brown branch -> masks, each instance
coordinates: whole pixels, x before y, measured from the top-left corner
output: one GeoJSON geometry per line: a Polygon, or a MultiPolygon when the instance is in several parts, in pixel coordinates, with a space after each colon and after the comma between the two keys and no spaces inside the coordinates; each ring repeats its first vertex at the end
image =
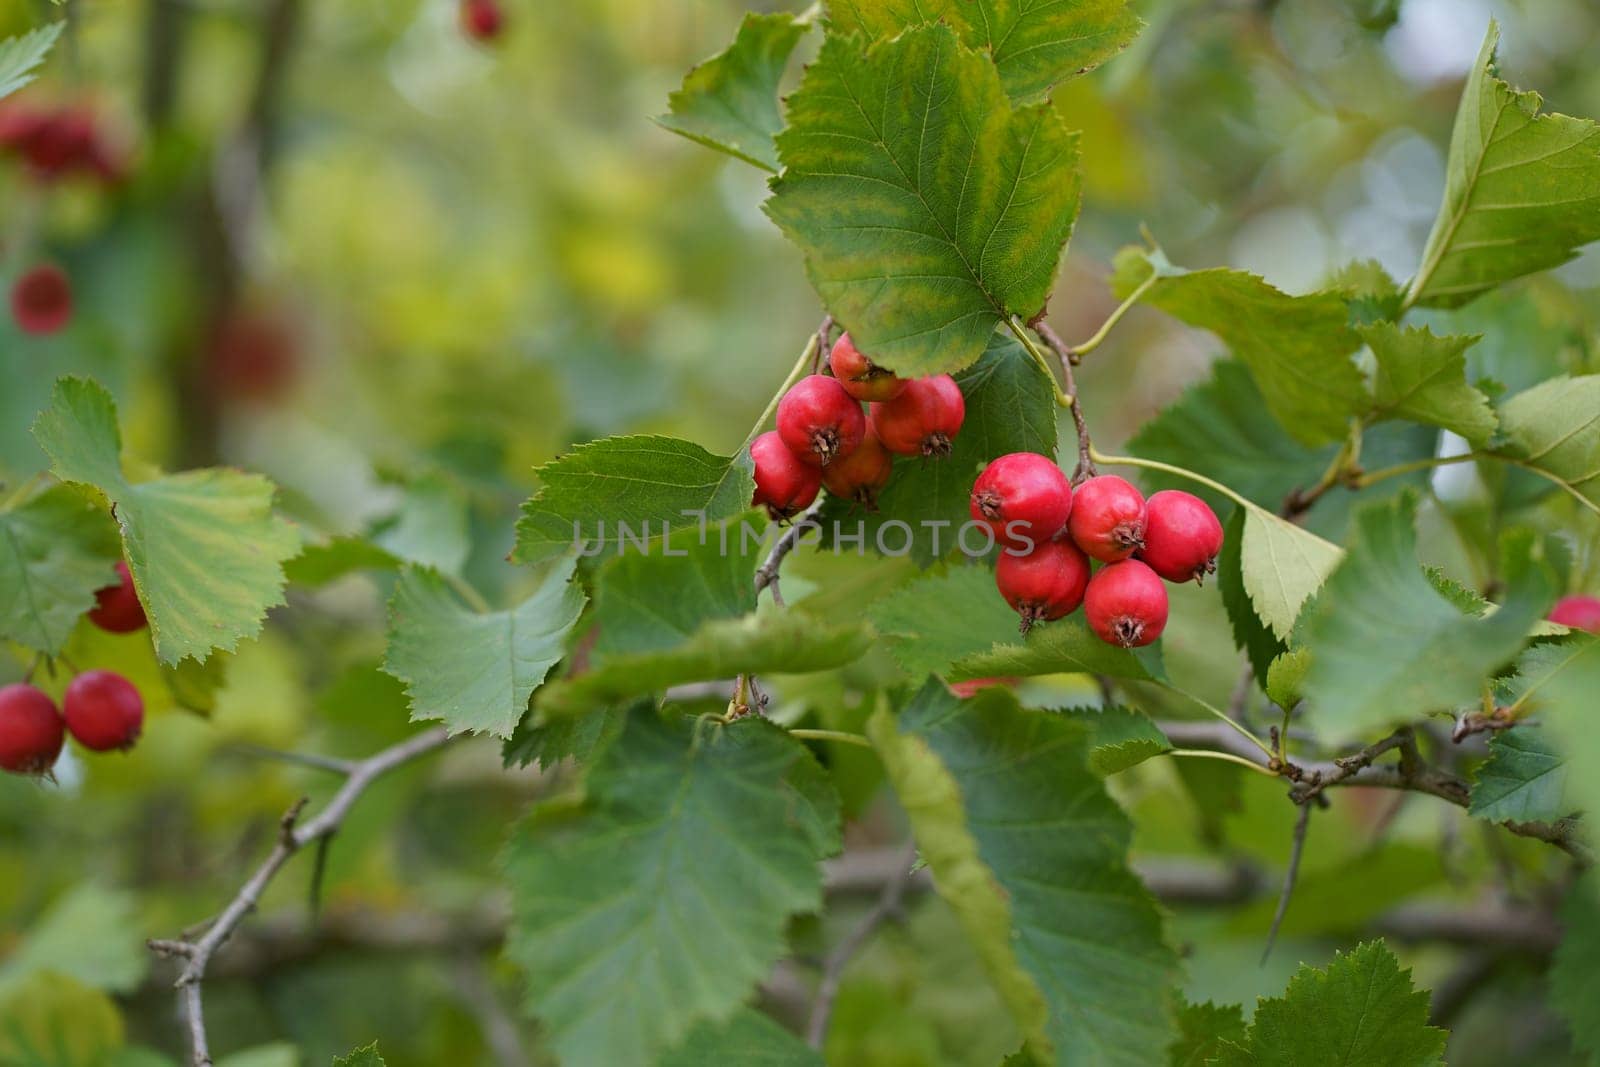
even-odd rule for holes
{"type": "Polygon", "coordinates": [[[815,519],[822,506],[819,501],[794,520],[770,551],[766,559],[756,571],[754,577],[756,594],[770,587],[774,603],[780,606],[784,606],[779,587],[779,572],[785,559],[799,543],[807,530],[817,530],[820,534],[821,526],[815,519]]]}
{"type": "Polygon", "coordinates": [[[896,858],[898,871],[884,883],[881,894],[875,906],[840,942],[827,956],[806,1027],[806,1040],[812,1048],[820,1049],[825,1039],[844,971],[850,962],[883,923],[900,918],[901,903],[915,871],[916,847],[913,843],[900,850],[896,858]]]}
{"type": "Polygon", "coordinates": [[[1064,384],[1063,392],[1071,401],[1071,409],[1078,441],[1078,463],[1072,478],[1074,485],[1098,473],[1091,457],[1091,441],[1080,401],[1073,368],[1078,360],[1070,348],[1045,320],[1041,317],[1030,325],[1056,356],[1060,366],[1064,384]]]}
{"type": "Polygon", "coordinates": [[[1295,886],[1303,854],[1312,806],[1312,798],[1308,797],[1298,801],[1299,811],[1293,833],[1291,851],[1282,887],[1274,914],[1270,924],[1261,960],[1262,966],[1266,963],[1274,947],[1295,886]]]}

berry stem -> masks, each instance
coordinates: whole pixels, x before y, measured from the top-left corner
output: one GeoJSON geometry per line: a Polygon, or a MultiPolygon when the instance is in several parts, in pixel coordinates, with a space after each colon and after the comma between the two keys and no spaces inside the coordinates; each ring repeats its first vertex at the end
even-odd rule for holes
{"type": "Polygon", "coordinates": [[[1153,460],[1130,456],[1104,454],[1090,446],[1089,455],[1096,463],[1111,466],[1129,466],[1155,470],[1175,475],[1208,487],[1227,497],[1242,507],[1250,508],[1258,507],[1224,484],[1187,469],[1153,460]]]}
{"type": "Polygon", "coordinates": [[[1058,406],[1065,408],[1074,406],[1074,398],[1063,391],[1043,354],[1018,319],[1013,316],[1007,319],[1007,326],[1029,354],[1051,385],[1058,406]]]}
{"type": "Polygon", "coordinates": [[[1202,699],[1168,683],[1158,682],[1162,686],[1196,704],[1249,741],[1271,760],[1276,756],[1275,750],[1246,727],[1219,709],[1202,699]]]}
{"type": "Polygon", "coordinates": [[[821,327],[810,335],[803,350],[783,382],[772,396],[741,444],[736,454],[744,452],[761,432],[775,413],[780,402],[791,387],[807,374],[812,360],[821,349],[819,341],[824,329],[821,327]]]}
{"type": "Polygon", "coordinates": [[[788,731],[792,737],[804,740],[831,741],[849,744],[870,749],[874,747],[869,739],[862,735],[848,732],[824,729],[792,729],[788,731]]]}
{"type": "Polygon", "coordinates": [[[1094,334],[1084,341],[1074,346],[1062,346],[1061,351],[1065,360],[1073,364],[1078,363],[1082,357],[1095,349],[1105,340],[1111,331],[1133,306],[1139,302],[1161,275],[1159,271],[1153,271],[1150,275],[1133,290],[1110,314],[1094,334]]]}
{"type": "Polygon", "coordinates": [[[1083,413],[1073,369],[1074,360],[1071,355],[1071,351],[1042,317],[1033,324],[1036,332],[1054,352],[1060,365],[1066,391],[1072,402],[1072,411],[1078,443],[1078,463],[1072,479],[1074,486],[1099,473],[1091,456],[1092,444],[1083,413]]]}
{"type": "Polygon", "coordinates": [[[1279,778],[1278,774],[1259,763],[1234,754],[1215,750],[1174,748],[1169,750],[1164,754],[1172,757],[1217,759],[1245,767],[1255,772],[1271,778],[1279,778]]]}

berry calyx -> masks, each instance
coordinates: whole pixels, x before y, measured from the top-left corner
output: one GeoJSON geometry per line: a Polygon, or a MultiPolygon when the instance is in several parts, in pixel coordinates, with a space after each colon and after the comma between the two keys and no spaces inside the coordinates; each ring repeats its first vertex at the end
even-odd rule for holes
{"type": "Polygon", "coordinates": [[[892,400],[903,392],[908,382],[874,363],[853,344],[848,333],[843,333],[831,349],[829,364],[834,376],[851,396],[861,401],[876,402],[892,400]]]}
{"type": "Polygon", "coordinates": [[[942,457],[950,453],[952,441],[960,431],[965,415],[964,397],[954,379],[947,374],[908,381],[904,390],[895,399],[871,404],[871,418],[880,439],[888,450],[897,454],[942,457]]]}
{"type": "Polygon", "coordinates": [[[790,450],[776,431],[768,431],[755,439],[749,448],[754,465],[755,492],[752,503],[765,506],[773,519],[787,519],[808,507],[816,498],[821,486],[821,477],[818,469],[803,462],[790,450]]]}
{"type": "Polygon", "coordinates": [[[1224,534],[1221,523],[1206,503],[1192,494],[1176,490],[1165,490],[1151,495],[1146,504],[1145,544],[1136,556],[1167,581],[1179,583],[1191,580],[1202,583],[1205,575],[1216,572],[1215,560],[1223,544],[1224,534]]]}
{"type": "Polygon", "coordinates": [[[1065,528],[1074,509],[1073,490],[1067,477],[1050,458],[1036,453],[1018,452],[1001,456],[989,463],[975,481],[970,498],[969,508],[972,518],[988,526],[1000,544],[1026,551],[1035,544],[1053,539],[1065,528]]]}
{"type": "Polygon", "coordinates": [[[1071,613],[1083,602],[1086,587],[1090,582],[1090,567],[1087,557],[1069,541],[1044,541],[1026,554],[1001,553],[997,560],[995,574],[997,586],[1002,596],[1021,617],[1019,631],[1026,635],[1037,622],[1059,619],[1071,613]]]}
{"type": "Polygon", "coordinates": [[[144,714],[143,702],[136,688],[122,675],[106,670],[90,670],[76,676],[66,690],[63,707],[66,726],[76,740],[86,748],[99,752],[130,749],[140,736],[144,714]]]}
{"type": "Polygon", "coordinates": [[[847,456],[832,463],[821,470],[821,482],[830,494],[839,499],[852,501],[870,510],[875,510],[877,494],[887,483],[892,473],[892,456],[884,447],[869,424],[860,445],[847,456]]]}
{"type": "Polygon", "coordinates": [[[490,41],[499,36],[504,26],[504,14],[497,0],[461,0],[459,12],[461,25],[464,33],[475,40],[482,41],[490,41]]]}
{"type": "Polygon", "coordinates": [[[1084,598],[1086,618],[1091,628],[1104,641],[1126,648],[1141,647],[1152,643],[1159,638],[1167,622],[1169,606],[1166,589],[1157,573],[1139,560],[1129,559],[1104,566],[1089,582],[1084,598]]]}
{"type": "Polygon", "coordinates": [[[1547,619],[1570,628],[1583,630],[1593,633],[1600,633],[1600,598],[1584,595],[1570,595],[1559,599],[1548,614],[1547,619]]]}
{"type": "Polygon", "coordinates": [[[57,332],[71,321],[73,306],[71,286],[68,276],[57,266],[46,264],[33,268],[22,274],[14,284],[11,291],[11,304],[14,320],[23,332],[35,335],[45,335],[57,332]]]}
{"type": "Polygon", "coordinates": [[[53,767],[62,749],[64,738],[64,725],[53,701],[39,689],[27,684],[12,684],[0,689],[0,769],[16,774],[34,776],[45,774],[53,767]]]}
{"type": "Polygon", "coordinates": [[[118,560],[115,566],[119,581],[96,592],[96,607],[88,612],[88,619],[95,626],[110,633],[123,634],[135,632],[144,628],[147,624],[146,614],[135,589],[126,561],[118,560]]]}
{"type": "Polygon", "coordinates": [[[792,387],[779,403],[776,420],[777,430],[783,441],[800,460],[815,466],[823,466],[849,455],[860,443],[866,431],[866,419],[857,401],[849,395],[837,380],[823,375],[809,375],[792,387]]]}
{"type": "Polygon", "coordinates": [[[1137,489],[1125,480],[1113,475],[1100,475],[1086,480],[1077,487],[1068,527],[1071,538],[1090,558],[1109,563],[1125,559],[1144,546],[1147,511],[1145,499],[1137,489]]]}

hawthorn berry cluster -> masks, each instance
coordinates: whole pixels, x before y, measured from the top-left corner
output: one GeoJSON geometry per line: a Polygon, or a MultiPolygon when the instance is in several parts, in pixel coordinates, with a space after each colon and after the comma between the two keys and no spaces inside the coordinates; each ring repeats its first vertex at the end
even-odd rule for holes
{"type": "Polygon", "coordinates": [[[74,175],[87,175],[107,184],[119,183],[127,174],[127,156],[109,137],[94,109],[84,104],[43,104],[20,99],[0,105],[0,152],[14,154],[27,164],[29,171],[41,181],[52,182],[74,175]]]}
{"type": "MultiPolygon", "coordinates": [[[[123,676],[110,670],[92,669],[77,674],[66,689],[60,710],[47,694],[31,684],[19,683],[0,688],[0,770],[27,776],[45,776],[56,763],[68,732],[86,749],[97,752],[130,749],[140,737],[144,715],[143,701],[136,687],[123,676]]],[[[90,622],[108,632],[120,634],[136,632],[148,624],[125,562],[117,561],[118,582],[96,592],[96,607],[86,614],[90,622]]]]}
{"type": "Polygon", "coordinates": [[[778,403],[775,430],[760,435],[750,446],[756,486],[753,503],[764,505],[775,519],[789,518],[811,505],[824,486],[832,496],[874,509],[877,494],[890,479],[894,454],[937,459],[948,455],[965,419],[965,400],[955,380],[947,374],[906,380],[875,364],[844,333],[832,347],[829,358],[830,375],[813,374],[798,381],[778,403]]]}
{"type": "Polygon", "coordinates": [[[1104,641],[1127,648],[1149,645],[1162,635],[1170,610],[1164,582],[1200,581],[1212,571],[1224,537],[1221,523],[1203,500],[1184,492],[1167,489],[1146,499],[1126,480],[1112,475],[1091,476],[1074,490],[1066,475],[1049,457],[1022,451],[1001,456],[987,466],[974,483],[969,505],[972,518],[987,525],[1003,548],[996,563],[996,584],[1003,598],[1020,614],[1023,634],[1038,622],[1062,618],[1083,605],[1090,628],[1104,641]],[[1104,565],[1091,574],[1091,559],[1104,565]]]}

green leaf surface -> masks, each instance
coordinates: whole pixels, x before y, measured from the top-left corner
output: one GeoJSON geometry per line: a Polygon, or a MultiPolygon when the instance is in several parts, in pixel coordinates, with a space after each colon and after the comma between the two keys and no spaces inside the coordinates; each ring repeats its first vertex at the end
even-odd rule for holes
{"type": "Polygon", "coordinates": [[[868,617],[893,656],[909,677],[920,679],[931,673],[944,675],[957,660],[1016,638],[1018,617],[996,592],[993,571],[982,565],[956,563],[942,573],[929,574],[907,584],[871,606],[868,617]]]}
{"type": "Polygon", "coordinates": [[[1593,770],[1600,766],[1600,732],[1595,729],[1595,694],[1600,693],[1600,639],[1576,633],[1559,641],[1540,644],[1526,652],[1519,662],[1518,702],[1524,712],[1532,712],[1574,769],[1567,782],[1573,806],[1589,815],[1581,822],[1591,842],[1597,842],[1591,816],[1600,811],[1600,775],[1593,770]]]}
{"type": "Polygon", "coordinates": [[[1364,409],[1368,393],[1362,375],[1350,357],[1360,346],[1360,337],[1348,326],[1346,300],[1334,291],[1295,297],[1281,292],[1256,275],[1224,268],[1188,271],[1170,265],[1161,254],[1130,247],[1117,254],[1112,286],[1117,296],[1126,297],[1155,273],[1158,277],[1142,299],[1190,325],[1216,334],[1251,372],[1269,410],[1293,438],[1311,446],[1342,438],[1350,416],[1364,409]]]}
{"type": "Polygon", "coordinates": [[[957,911],[1037,1058],[1058,1064],[1144,1066],[1161,1061],[1175,1034],[1171,1001],[1177,958],[1163,940],[1161,917],[1153,900],[1125,862],[1131,827],[1088,764],[1087,732],[1062,714],[1020,709],[1011,694],[991,688],[964,702],[931,679],[897,718],[882,708],[868,726],[941,894],[957,911]]]}
{"type": "Polygon", "coordinates": [[[1495,734],[1490,742],[1490,759],[1476,770],[1468,814],[1491,821],[1555,821],[1573,814],[1576,806],[1569,797],[1567,760],[1536,728],[1521,727],[1495,734]]]}
{"type": "Polygon", "coordinates": [[[374,546],[406,562],[433,568],[451,574],[459,574],[472,549],[467,497],[461,489],[442,476],[424,476],[409,485],[392,520],[372,537],[374,546]]]}
{"type": "Polygon", "coordinates": [[[525,715],[501,750],[505,766],[525,767],[534,762],[546,771],[566,758],[586,763],[613,741],[620,732],[628,713],[625,707],[610,706],[586,715],[554,719],[547,722],[539,722],[534,714],[525,715]]]}
{"type": "Polygon", "coordinates": [[[1061,673],[1085,673],[1140,680],[1162,677],[1161,663],[1157,645],[1131,651],[1100,641],[1080,618],[1073,616],[1034,627],[1026,637],[994,645],[988,650],[967,655],[951,666],[950,676],[953,681],[990,677],[1023,677],[1061,673]]]}
{"type": "Polygon", "coordinates": [[[621,523],[633,534],[658,543],[668,533],[663,524],[682,530],[700,521],[684,512],[703,513],[705,522],[718,522],[747,510],[755,490],[748,453],[733,457],[717,456],[692,443],[668,437],[641,435],[607,438],[582,444],[563,456],[536,469],[543,488],[523,506],[512,560],[521,563],[537,563],[565,553],[582,541],[589,552],[618,551],[621,523]]]}
{"type": "Polygon", "coordinates": [[[893,37],[907,27],[943,22],[955,28],[969,48],[991,55],[1007,94],[1016,102],[1034,98],[1061,82],[1095,68],[1129,46],[1143,25],[1124,0],[848,0],[834,0],[828,5],[831,24],[838,33],[861,32],[872,38],[893,37]]]}
{"type": "Polygon", "coordinates": [[[385,1067],[384,1061],[379,1053],[377,1044],[375,1043],[354,1050],[345,1057],[335,1057],[332,1067],[385,1067]]]}
{"type": "Polygon", "coordinates": [[[823,775],[803,746],[769,723],[755,718],[698,732],[692,720],[663,721],[650,711],[637,711],[589,774],[585,798],[576,809],[553,801],[542,806],[514,832],[504,860],[515,912],[506,952],[527,973],[529,1007],[543,1023],[548,1046],[566,1063],[645,1064],[689,1035],[696,1023],[728,1019],[786,950],[782,931],[791,915],[814,910],[821,903],[821,859],[839,847],[837,798],[816,789],[823,775]]]}
{"type": "Polygon", "coordinates": [[[1142,711],[1118,705],[1102,708],[1068,708],[1059,714],[1083,727],[1088,733],[1088,765],[1094,773],[1103,777],[1123,771],[1172,749],[1173,745],[1152,719],[1142,711]]]}
{"type": "Polygon", "coordinates": [[[339,537],[322,544],[306,546],[300,554],[286,562],[284,570],[289,582],[311,588],[321,588],[339,579],[362,570],[391,571],[398,570],[403,561],[398,556],[366,539],[357,537],[339,537]]]}
{"type": "Polygon", "coordinates": [[[91,380],[64,377],[56,383],[51,404],[34,423],[34,436],[53,463],[52,470],[61,480],[95,487],[111,502],[122,535],[123,551],[148,617],[159,657],[169,664],[186,658],[205,659],[215,648],[233,652],[240,641],[259,634],[267,609],[283,603],[284,561],[298,553],[301,538],[295,527],[272,514],[274,487],[266,478],[225,469],[207,469],[160,476],[134,485],[124,476],[120,462],[121,440],[114,401],[105,389],[91,380]]]}
{"type": "Polygon", "coordinates": [[[1551,379],[1509,399],[1501,408],[1501,422],[1508,443],[1500,450],[1528,466],[1550,473],[1595,507],[1600,509],[1600,374],[1569,378],[1564,376],[1551,379]]]}
{"type": "Polygon", "coordinates": [[[23,940],[0,965],[0,996],[37,973],[53,972],[75,980],[91,988],[125,994],[136,991],[148,973],[150,957],[141,930],[137,899],[132,893],[108,889],[88,883],[68,891],[28,931],[23,940]]]}
{"type": "Polygon", "coordinates": [[[120,551],[115,527],[102,509],[80,492],[67,486],[55,486],[0,514],[0,636],[53,657],[61,651],[79,618],[95,605],[95,591],[118,581],[113,565],[120,551]]]}
{"type": "Polygon", "coordinates": [[[779,84],[795,46],[810,26],[788,13],[769,14],[746,13],[733,43],[724,51],[696,66],[687,74],[681,88],[669,96],[669,112],[655,119],[661,127],[774,173],[779,168],[774,138],[784,125],[778,98],[779,84]]]}
{"type": "Polygon", "coordinates": [[[766,1015],[746,1007],[722,1023],[705,1022],[695,1027],[684,1042],[661,1057],[657,1067],[705,1067],[718,1064],[737,1065],[741,1067],[825,1067],[822,1056],[766,1015]]]}
{"type": "Polygon", "coordinates": [[[508,738],[526,711],[530,696],[564,654],[564,639],[581,615],[586,599],[580,586],[572,581],[576,560],[569,559],[553,567],[535,591],[514,609],[480,613],[463,604],[442,575],[430,568],[410,567],[403,571],[390,603],[389,642],[383,670],[406,684],[413,721],[439,720],[453,733],[470,730],[508,738]]]}
{"type": "Polygon", "coordinates": [[[998,322],[1013,314],[1029,319],[1044,306],[1078,209],[1078,139],[1047,104],[1013,109],[989,58],[964,47],[948,25],[917,27],[865,49],[859,37],[830,34],[789,104],[789,127],[776,139],[784,172],[773,181],[766,212],[803,251],[807,272],[823,303],[874,361],[907,377],[956,371],[978,360],[998,322]]]}
{"type": "Polygon", "coordinates": [[[1475,445],[1484,445],[1497,428],[1497,418],[1486,396],[1467,382],[1465,351],[1478,340],[1475,336],[1436,336],[1426,327],[1400,327],[1392,323],[1375,323],[1358,330],[1372,351],[1376,366],[1373,384],[1373,416],[1378,419],[1405,419],[1453,431],[1475,445]]]}
{"type": "Polygon", "coordinates": [[[1303,528],[1259,507],[1244,507],[1240,563],[1243,588],[1260,619],[1280,638],[1287,641],[1306,602],[1319,590],[1344,555],[1339,548],[1303,528]]]}
{"type": "Polygon", "coordinates": [[[725,545],[717,531],[708,531],[704,545],[693,530],[686,530],[649,554],[629,552],[607,563],[596,579],[594,622],[598,632],[593,651],[600,658],[614,654],[650,652],[673,648],[691,638],[701,624],[712,619],[735,619],[755,610],[754,572],[758,563],[757,544],[751,541],[749,554],[744,554],[736,531],[731,529],[725,545]]]}
{"type": "Polygon", "coordinates": [[[1302,699],[1305,677],[1309,670],[1311,660],[1308,650],[1302,648],[1290,650],[1275,657],[1268,668],[1264,688],[1267,695],[1279,708],[1292,709],[1302,699]]]}
{"type": "Polygon", "coordinates": [[[1267,677],[1272,662],[1288,650],[1286,642],[1280,640],[1264,622],[1252,603],[1244,585],[1242,559],[1246,513],[1247,509],[1235,506],[1224,526],[1224,542],[1217,560],[1217,585],[1230,625],[1235,647],[1246,653],[1257,680],[1267,677]]]}
{"type": "Polygon", "coordinates": [[[1240,1005],[1218,1006],[1208,1001],[1203,1003],[1183,1003],[1178,1012],[1179,1037],[1169,1050],[1167,1063],[1172,1067],[1204,1067],[1223,1054],[1227,1042],[1242,1047],[1247,1040],[1247,1030],[1240,1005]]]}
{"type": "Polygon", "coordinates": [[[37,68],[41,65],[55,43],[66,23],[62,20],[32,30],[28,33],[0,41],[0,98],[10,95],[30,83],[37,75],[37,68]]]}
{"type": "Polygon", "coordinates": [[[1506,281],[1563,264],[1575,257],[1577,248],[1600,237],[1600,124],[1558,114],[1539,114],[1542,101],[1537,92],[1518,92],[1496,75],[1495,53],[1500,30],[1492,20],[1477,60],[1465,83],[1452,134],[1443,200],[1418,271],[1408,287],[1407,303],[1454,308],[1506,281]]]}
{"type": "Polygon", "coordinates": [[[125,1024],[114,1002],[104,993],[63,974],[41,971],[0,997],[0,1064],[21,1067],[102,1067],[125,1042],[125,1024]]]}
{"type": "Polygon", "coordinates": [[[1600,1002],[1600,879],[1591,874],[1577,882],[1569,889],[1561,910],[1563,937],[1554,955],[1548,978],[1552,1003],[1571,1029],[1574,1047],[1589,1057],[1591,1063],[1600,1061],[1600,1013],[1594,1009],[1600,1002]]]}

